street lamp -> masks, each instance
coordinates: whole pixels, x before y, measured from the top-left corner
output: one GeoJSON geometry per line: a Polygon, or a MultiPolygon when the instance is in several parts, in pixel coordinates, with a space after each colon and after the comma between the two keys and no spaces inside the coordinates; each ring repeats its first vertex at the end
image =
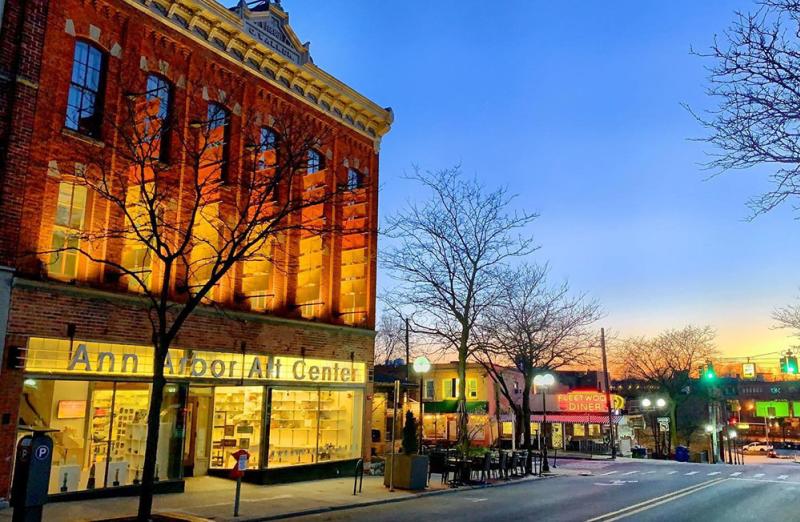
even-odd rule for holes
{"type": "MultiPolygon", "coordinates": [[[[655,398],[654,400],[647,397],[645,397],[640,400],[640,406],[644,411],[653,413],[656,409],[661,410],[667,406],[667,402],[664,398],[660,397],[655,398]]],[[[656,454],[660,454],[661,447],[660,449],[659,439],[660,439],[656,416],[652,414],[651,423],[653,431],[654,445],[654,451],[656,454]]]]}
{"type": "MultiPolygon", "coordinates": [[[[542,458],[541,473],[548,472],[550,471],[547,459],[547,448],[546,425],[547,421],[546,414],[546,390],[555,383],[555,377],[549,373],[536,375],[532,381],[537,390],[542,387],[543,391],[542,396],[543,413],[541,429],[543,436],[543,443],[541,449],[542,458]]],[[[530,423],[530,418],[525,421],[530,423]]]]}
{"type": "Polygon", "coordinates": [[[422,452],[423,436],[423,420],[424,416],[423,403],[424,384],[423,380],[424,374],[431,370],[431,362],[424,356],[420,356],[415,359],[413,363],[413,368],[415,372],[419,377],[420,386],[419,390],[419,404],[420,408],[419,417],[420,426],[419,437],[419,451],[422,452]]]}

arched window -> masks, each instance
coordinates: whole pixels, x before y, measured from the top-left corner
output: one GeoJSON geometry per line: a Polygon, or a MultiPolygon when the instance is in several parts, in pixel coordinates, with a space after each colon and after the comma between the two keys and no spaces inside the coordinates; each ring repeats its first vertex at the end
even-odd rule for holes
{"type": "Polygon", "coordinates": [[[82,41],[77,41],[75,45],[71,79],[68,97],[65,127],[95,138],[99,138],[101,129],[105,67],[105,55],[100,49],[89,43],[82,41]]]}
{"type": "Polygon", "coordinates": [[[169,145],[168,140],[169,136],[168,129],[170,121],[171,109],[172,87],[170,83],[161,76],[150,74],[147,79],[145,115],[144,119],[145,129],[144,134],[153,144],[152,152],[161,161],[166,162],[168,158],[169,145]]]}
{"type": "Polygon", "coordinates": [[[262,127],[260,131],[258,148],[257,152],[258,156],[257,161],[257,169],[260,170],[274,166],[276,161],[275,153],[277,146],[278,137],[275,131],[268,127],[262,127]]]}
{"type": "Polygon", "coordinates": [[[309,149],[308,153],[306,173],[310,174],[315,173],[325,169],[324,158],[317,150],[313,149],[309,149]]]}
{"type": "Polygon", "coordinates": [[[210,102],[208,106],[205,134],[205,144],[202,153],[203,159],[201,167],[209,176],[214,176],[224,180],[227,176],[229,142],[230,138],[230,116],[228,110],[218,103],[210,102]]]}

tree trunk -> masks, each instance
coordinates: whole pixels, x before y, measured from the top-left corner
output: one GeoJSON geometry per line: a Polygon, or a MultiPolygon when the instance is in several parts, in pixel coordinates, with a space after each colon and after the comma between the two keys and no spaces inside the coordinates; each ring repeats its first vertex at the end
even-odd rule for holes
{"type": "Polygon", "coordinates": [[[669,449],[676,448],[678,444],[677,427],[676,422],[678,405],[674,399],[671,399],[670,404],[669,419],[670,417],[669,432],[670,442],[669,449]]]}
{"type": "MultiPolygon", "coordinates": [[[[524,381],[522,403],[522,415],[524,440],[523,443],[524,448],[528,451],[528,456],[526,460],[526,473],[531,474],[533,473],[532,464],[532,453],[531,424],[530,420],[531,416],[531,411],[530,398],[532,376],[524,375],[524,381]]],[[[543,427],[543,423],[540,422],[540,432],[543,427]]]]}
{"type": "Polygon", "coordinates": [[[458,445],[465,453],[469,446],[470,440],[468,429],[468,417],[466,407],[466,376],[467,356],[466,343],[462,341],[462,345],[459,351],[458,368],[458,422],[457,431],[458,445]]]}
{"type": "Polygon", "coordinates": [[[159,341],[158,346],[154,347],[154,359],[153,376],[147,424],[147,433],[144,460],[140,490],[140,498],[137,518],[138,522],[148,522],[151,518],[154,488],[154,483],[160,424],[160,415],[166,381],[164,377],[164,363],[168,349],[168,345],[159,341]]]}

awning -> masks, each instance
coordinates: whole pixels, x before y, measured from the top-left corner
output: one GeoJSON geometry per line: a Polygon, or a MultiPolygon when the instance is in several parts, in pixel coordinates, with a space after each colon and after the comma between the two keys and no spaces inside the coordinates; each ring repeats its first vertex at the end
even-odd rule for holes
{"type": "MultiPolygon", "coordinates": [[[[446,400],[442,401],[423,402],[425,414],[437,414],[457,413],[458,409],[458,400],[446,400]]],[[[488,401],[466,401],[466,412],[469,414],[488,413],[488,401]]]]}
{"type": "MultiPolygon", "coordinates": [[[[609,415],[601,413],[571,413],[567,414],[557,413],[547,414],[547,423],[554,423],[579,424],[602,424],[607,425],[609,422],[609,415]]],[[[532,414],[530,418],[531,422],[542,422],[544,417],[540,414],[532,414]]],[[[612,422],[617,425],[623,417],[619,415],[612,415],[612,422]]],[[[512,421],[511,415],[501,415],[501,421],[512,421]]]]}

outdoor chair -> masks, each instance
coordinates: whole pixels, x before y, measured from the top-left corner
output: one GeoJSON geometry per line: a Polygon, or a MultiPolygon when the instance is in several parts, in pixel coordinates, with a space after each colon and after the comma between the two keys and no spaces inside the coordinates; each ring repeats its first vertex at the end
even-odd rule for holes
{"type": "Polygon", "coordinates": [[[508,452],[501,450],[499,458],[499,474],[506,480],[508,480],[508,469],[509,463],[508,452]]]}
{"type": "Polygon", "coordinates": [[[527,462],[528,452],[527,450],[519,452],[518,457],[519,457],[517,462],[518,470],[517,474],[521,476],[525,475],[527,470],[526,469],[527,462]]]}
{"type": "Polygon", "coordinates": [[[507,468],[506,475],[507,479],[510,475],[512,477],[516,476],[516,471],[518,467],[518,453],[514,452],[511,456],[510,462],[507,468]]]}
{"type": "Polygon", "coordinates": [[[500,454],[496,452],[491,453],[490,466],[490,477],[493,475],[495,479],[499,479],[500,477],[501,464],[500,459],[500,454]]]}
{"type": "Polygon", "coordinates": [[[444,483],[447,471],[447,454],[439,451],[432,451],[429,456],[429,466],[428,481],[429,483],[432,473],[442,474],[442,483],[444,483]]]}
{"type": "Polygon", "coordinates": [[[491,471],[492,457],[491,453],[486,453],[483,458],[481,473],[480,478],[481,482],[488,482],[490,475],[491,471]]]}

